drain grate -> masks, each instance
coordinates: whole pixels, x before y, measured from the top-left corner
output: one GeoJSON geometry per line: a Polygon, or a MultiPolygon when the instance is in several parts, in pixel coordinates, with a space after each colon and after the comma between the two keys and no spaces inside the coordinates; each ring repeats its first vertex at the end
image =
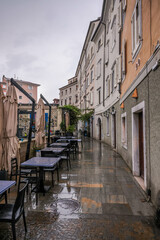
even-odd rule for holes
{"type": "Polygon", "coordinates": [[[80,203],[77,201],[73,199],[58,199],[58,200],[53,203],[52,203],[45,207],[49,212],[55,212],[60,215],[66,215],[74,213],[80,208],[80,203]]]}

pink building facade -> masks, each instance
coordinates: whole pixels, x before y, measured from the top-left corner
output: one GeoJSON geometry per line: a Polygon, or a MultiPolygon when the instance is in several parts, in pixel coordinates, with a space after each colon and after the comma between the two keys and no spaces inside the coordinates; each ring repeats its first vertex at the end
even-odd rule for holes
{"type": "MultiPolygon", "coordinates": [[[[41,85],[30,82],[21,80],[14,79],[30,96],[34,98],[37,103],[37,95],[38,87],[41,85]]],[[[31,101],[20,91],[16,88],[17,97],[18,99],[18,103],[27,104],[31,103],[31,101]]],[[[1,84],[3,89],[4,94],[6,95],[7,90],[9,85],[11,84],[10,82],[10,78],[7,78],[3,75],[1,84]]]]}

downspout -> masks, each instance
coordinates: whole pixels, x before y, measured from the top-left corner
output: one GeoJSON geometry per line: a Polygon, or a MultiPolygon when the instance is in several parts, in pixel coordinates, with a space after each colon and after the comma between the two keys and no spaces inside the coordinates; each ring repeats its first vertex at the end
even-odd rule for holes
{"type": "Polygon", "coordinates": [[[105,52],[106,38],[106,24],[104,22],[100,22],[104,25],[104,44],[103,59],[103,107],[105,107],[105,52]]]}
{"type": "MultiPolygon", "coordinates": [[[[148,78],[148,127],[149,125],[148,132],[149,137],[148,135],[148,137],[149,141],[148,139],[149,143],[147,144],[149,144],[148,155],[148,162],[149,168],[148,173],[149,177],[148,175],[149,181],[148,179],[147,194],[150,199],[151,197],[151,166],[150,151],[150,91],[149,93],[150,89],[149,82],[148,67],[148,61],[146,64],[146,71],[148,78]]],[[[151,54],[152,49],[151,51],[152,40],[151,27],[151,0],[150,1],[150,56],[151,54]]]]}

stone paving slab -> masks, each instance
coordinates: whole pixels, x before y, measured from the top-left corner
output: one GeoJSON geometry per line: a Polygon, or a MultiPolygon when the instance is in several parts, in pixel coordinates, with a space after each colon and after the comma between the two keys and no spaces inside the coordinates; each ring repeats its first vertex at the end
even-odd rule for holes
{"type": "MultiPolygon", "coordinates": [[[[25,197],[25,209],[28,232],[25,237],[22,218],[16,225],[17,240],[82,240],[160,240],[160,231],[154,223],[154,218],[155,210],[151,202],[149,202],[145,194],[136,182],[129,169],[123,159],[107,145],[94,140],[93,141],[86,138],[81,154],[77,154],[75,160],[72,160],[72,169],[69,171],[66,170],[66,164],[60,171],[60,180],[57,184],[55,175],[55,185],[44,197],[43,194],[38,194],[38,205],[35,204],[35,192],[25,197]]],[[[0,240],[8,240],[12,239],[11,224],[0,224],[0,240]]],[[[13,187],[8,197],[8,201],[12,204],[15,200],[17,187],[13,187]]],[[[51,175],[46,175],[46,184],[51,184],[51,175]]]]}

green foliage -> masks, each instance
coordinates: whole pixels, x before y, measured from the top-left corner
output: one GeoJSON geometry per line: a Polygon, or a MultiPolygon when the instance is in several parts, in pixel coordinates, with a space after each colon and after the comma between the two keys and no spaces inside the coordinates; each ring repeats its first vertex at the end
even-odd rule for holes
{"type": "Polygon", "coordinates": [[[62,107],[58,107],[64,110],[67,110],[69,112],[70,120],[70,125],[76,125],[78,121],[81,114],[81,110],[75,106],[71,105],[66,105],[62,107]]]}
{"type": "Polygon", "coordinates": [[[73,133],[75,129],[75,125],[69,125],[67,129],[67,132],[73,133]]]}
{"type": "Polygon", "coordinates": [[[65,122],[63,120],[60,124],[60,127],[62,131],[65,131],[65,122]]]}
{"type": "Polygon", "coordinates": [[[92,109],[91,111],[87,112],[89,113],[81,114],[81,118],[80,119],[84,122],[88,121],[86,122],[88,122],[93,114],[94,112],[92,109]]]}

